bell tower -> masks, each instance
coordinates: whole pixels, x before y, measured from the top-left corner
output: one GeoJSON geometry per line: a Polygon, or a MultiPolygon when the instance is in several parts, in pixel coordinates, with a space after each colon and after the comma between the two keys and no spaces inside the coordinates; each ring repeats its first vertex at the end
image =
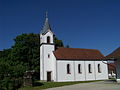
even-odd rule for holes
{"type": "Polygon", "coordinates": [[[54,35],[51,29],[50,25],[48,21],[48,16],[46,11],[46,15],[44,24],[40,34],[40,80],[47,81],[52,81],[53,79],[52,75],[53,71],[53,60],[52,59],[53,55],[53,51],[55,50],[53,37],[54,35]]]}
{"type": "Polygon", "coordinates": [[[48,21],[48,16],[46,11],[46,15],[44,25],[41,31],[40,36],[40,44],[53,44],[53,31],[52,33],[50,25],[48,21]]]}

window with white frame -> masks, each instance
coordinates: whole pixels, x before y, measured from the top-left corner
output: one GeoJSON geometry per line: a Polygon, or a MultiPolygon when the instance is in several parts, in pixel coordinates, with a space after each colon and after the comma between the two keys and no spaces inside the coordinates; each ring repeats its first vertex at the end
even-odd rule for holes
{"type": "Polygon", "coordinates": [[[88,72],[91,73],[92,73],[92,69],[91,64],[88,64],[88,72]]]}
{"type": "Polygon", "coordinates": [[[101,73],[101,66],[102,65],[98,64],[98,73],[101,73]]]}
{"type": "Polygon", "coordinates": [[[70,68],[70,64],[67,64],[67,74],[71,74],[70,68]]]}
{"type": "Polygon", "coordinates": [[[78,64],[78,72],[79,74],[82,73],[81,68],[81,64],[78,64]]]}

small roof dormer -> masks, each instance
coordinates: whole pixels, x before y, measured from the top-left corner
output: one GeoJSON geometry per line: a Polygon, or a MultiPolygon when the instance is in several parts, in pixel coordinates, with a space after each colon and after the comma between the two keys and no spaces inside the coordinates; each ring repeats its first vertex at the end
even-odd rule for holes
{"type": "Polygon", "coordinates": [[[41,31],[41,34],[44,35],[49,31],[53,32],[51,30],[51,29],[48,19],[48,13],[46,11],[45,20],[43,27],[41,31]]]}

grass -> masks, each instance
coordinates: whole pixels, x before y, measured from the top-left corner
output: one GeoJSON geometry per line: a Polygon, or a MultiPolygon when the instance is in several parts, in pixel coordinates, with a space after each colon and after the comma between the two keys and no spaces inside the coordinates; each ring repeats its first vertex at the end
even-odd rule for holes
{"type": "Polygon", "coordinates": [[[80,83],[87,83],[100,81],[102,80],[97,80],[95,81],[83,81],[69,82],[43,82],[37,81],[33,87],[23,87],[18,90],[38,90],[50,88],[63,86],[68,85],[72,85],[80,83]]]}

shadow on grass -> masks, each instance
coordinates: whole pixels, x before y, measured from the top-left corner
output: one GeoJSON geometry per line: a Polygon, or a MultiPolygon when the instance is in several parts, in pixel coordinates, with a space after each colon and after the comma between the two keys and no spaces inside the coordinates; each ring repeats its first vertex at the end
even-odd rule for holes
{"type": "Polygon", "coordinates": [[[34,82],[33,84],[34,88],[36,86],[43,86],[44,84],[40,82],[34,82]]]}
{"type": "Polygon", "coordinates": [[[33,83],[33,87],[24,87],[18,90],[38,90],[45,89],[49,88],[58,87],[69,85],[72,85],[82,83],[87,83],[100,81],[102,80],[98,80],[96,81],[84,81],[70,82],[44,82],[36,81],[33,83]]]}

